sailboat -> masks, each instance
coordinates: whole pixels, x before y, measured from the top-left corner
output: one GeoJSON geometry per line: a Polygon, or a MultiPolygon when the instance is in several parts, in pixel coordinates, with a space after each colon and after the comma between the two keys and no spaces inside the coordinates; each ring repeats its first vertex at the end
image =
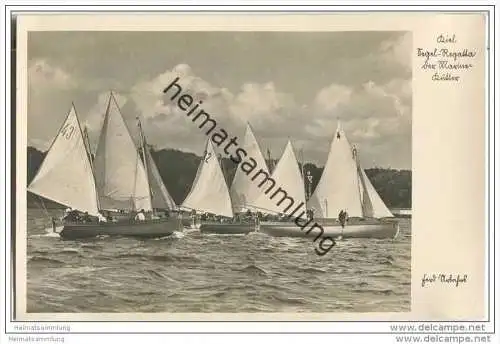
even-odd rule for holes
{"type": "MultiPolygon", "coordinates": [[[[265,199],[260,197],[262,191],[257,181],[252,179],[242,168],[237,168],[231,186],[230,191],[233,207],[233,212],[238,215],[237,226],[246,227],[246,231],[259,230],[259,219],[256,213],[269,213],[271,212],[264,208],[268,205],[265,199]]],[[[269,175],[270,173],[263,155],[252,129],[251,125],[247,123],[242,147],[255,161],[256,165],[263,174],[269,175]]]]}
{"type": "MultiPolygon", "coordinates": [[[[273,172],[272,177],[276,182],[276,188],[272,190],[266,195],[263,191],[259,197],[259,201],[263,208],[263,212],[269,214],[277,215],[281,214],[285,215],[291,213],[291,210],[306,206],[306,197],[302,175],[291,141],[289,140],[282,155],[277,164],[273,172]],[[273,194],[277,189],[279,187],[286,192],[286,196],[290,197],[292,200],[285,199],[279,204],[284,195],[283,193],[277,193],[273,198],[273,194]],[[290,210],[286,211],[287,207],[290,210]]],[[[283,229],[298,227],[293,221],[293,217],[283,216],[281,220],[277,221],[261,221],[259,230],[264,233],[272,235],[280,234],[283,229]]]]}
{"type": "Polygon", "coordinates": [[[95,157],[93,161],[75,109],[73,105],[50,147],[46,156],[35,177],[28,187],[28,191],[96,218],[85,223],[65,221],[63,228],[59,234],[62,238],[73,239],[93,237],[102,235],[113,236],[130,236],[143,238],[168,236],[180,228],[179,220],[175,217],[152,219],[137,222],[133,218],[134,212],[141,210],[148,212],[153,210],[153,204],[165,209],[172,209],[170,204],[165,203],[156,191],[153,196],[151,187],[162,189],[163,182],[155,177],[154,170],[146,172],[145,163],[152,167],[155,163],[146,156],[142,160],[120,112],[112,93],[111,92],[95,157]],[[115,216],[115,221],[100,222],[96,219],[103,213],[113,213],[121,217],[115,216]]]}
{"type": "MultiPolygon", "coordinates": [[[[203,231],[209,231],[213,233],[226,234],[240,234],[253,232],[258,230],[259,224],[256,212],[265,212],[264,205],[259,197],[261,191],[257,183],[250,178],[241,168],[237,168],[229,192],[231,204],[232,204],[233,218],[231,222],[211,223],[205,221],[201,224],[186,220],[183,221],[184,225],[193,228],[202,228],[203,231]],[[252,216],[247,216],[250,211],[252,216]]],[[[248,155],[253,157],[257,164],[265,173],[269,174],[264,157],[249,123],[247,123],[243,142],[241,146],[247,153],[248,155]]],[[[194,185],[203,171],[203,160],[198,169],[194,185]]],[[[205,157],[208,157],[213,153],[207,152],[205,157]]],[[[214,170],[219,170],[214,163],[214,170]]],[[[221,180],[220,184],[225,185],[221,180]]],[[[224,175],[223,169],[221,174],[224,175]]]]}
{"type": "Polygon", "coordinates": [[[370,181],[361,165],[357,148],[350,144],[339,120],[337,129],[331,144],[330,151],[322,176],[315,190],[308,203],[308,207],[314,211],[315,219],[325,230],[331,236],[337,235],[346,238],[395,238],[399,233],[399,223],[394,217],[379,195],[370,181]],[[348,212],[349,219],[343,229],[338,221],[338,214],[342,209],[348,212]]]}
{"type": "MultiPolygon", "coordinates": [[[[247,173],[240,168],[237,168],[231,186],[230,193],[232,201],[234,213],[245,213],[248,211],[259,211],[263,209],[262,199],[259,197],[262,192],[257,182],[251,179],[247,173]]],[[[252,129],[249,123],[247,123],[242,147],[247,153],[247,155],[252,157],[255,161],[257,166],[267,174],[269,173],[266,162],[252,129]]]]}
{"type": "MultiPolygon", "coordinates": [[[[350,144],[339,122],[338,126],[330,147],[330,151],[320,180],[315,190],[307,203],[307,208],[313,211],[314,219],[324,230],[324,235],[336,238],[396,238],[399,232],[399,224],[378,194],[360,164],[357,149],[350,144]],[[342,209],[347,211],[349,218],[344,228],[338,220],[338,215],[342,209]]],[[[267,228],[261,223],[261,231],[267,230],[269,234],[280,236],[305,236],[308,234],[295,224],[287,226],[277,226],[267,228]]]]}
{"type": "Polygon", "coordinates": [[[205,154],[200,162],[195,179],[189,192],[181,206],[185,211],[189,209],[219,217],[219,221],[215,220],[202,220],[199,226],[200,232],[206,232],[222,234],[243,234],[250,231],[233,223],[233,218],[234,214],[229,190],[217,155],[212,142],[209,138],[206,144],[205,154]]]}

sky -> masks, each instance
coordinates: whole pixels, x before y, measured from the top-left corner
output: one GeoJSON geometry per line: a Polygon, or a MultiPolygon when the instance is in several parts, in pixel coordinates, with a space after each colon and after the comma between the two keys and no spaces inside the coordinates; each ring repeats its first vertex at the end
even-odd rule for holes
{"type": "Polygon", "coordinates": [[[141,117],[148,142],[156,148],[171,148],[202,155],[207,137],[162,91],[178,75],[184,91],[203,101],[203,109],[216,119],[219,126],[242,141],[246,122],[250,123],[264,153],[269,149],[273,158],[279,158],[290,138],[300,160],[323,166],[339,119],[350,142],[357,146],[363,168],[381,167],[411,170],[411,134],[412,112],[411,61],[412,36],[406,32],[99,32],[30,32],[28,38],[28,144],[42,150],[47,150],[73,103],[81,122],[88,127],[91,145],[95,148],[109,95],[112,90],[132,131],[137,116],[141,117]]]}

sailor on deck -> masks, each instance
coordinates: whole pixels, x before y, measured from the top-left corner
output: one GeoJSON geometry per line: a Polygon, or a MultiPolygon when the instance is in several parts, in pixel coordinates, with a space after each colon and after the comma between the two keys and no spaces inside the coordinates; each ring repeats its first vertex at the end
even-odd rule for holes
{"type": "Polygon", "coordinates": [[[310,208],[312,209],[307,210],[307,214],[308,220],[312,220],[314,216],[315,209],[314,208],[310,208]]]}
{"type": "Polygon", "coordinates": [[[348,214],[346,210],[341,210],[338,216],[338,219],[342,227],[343,228],[344,228],[346,223],[348,219],[348,214]]]}
{"type": "Polygon", "coordinates": [[[97,218],[98,216],[98,221],[101,222],[107,222],[107,220],[105,216],[103,214],[99,213],[98,212],[97,218]]]}
{"type": "Polygon", "coordinates": [[[85,212],[82,219],[84,223],[91,223],[92,221],[92,219],[88,212],[85,212]]]}
{"type": "Polygon", "coordinates": [[[145,221],[146,218],[145,217],[144,210],[142,209],[136,214],[135,219],[137,221],[145,221]]]}
{"type": "Polygon", "coordinates": [[[343,229],[345,225],[346,215],[346,214],[343,209],[342,209],[338,215],[338,219],[342,227],[343,229]]]}
{"type": "Polygon", "coordinates": [[[65,214],[63,218],[64,221],[74,222],[78,222],[80,221],[80,217],[77,211],[72,209],[73,208],[68,208],[65,210],[65,214]]]}
{"type": "Polygon", "coordinates": [[[56,232],[56,219],[55,217],[51,217],[52,229],[55,234],[56,232]]]}

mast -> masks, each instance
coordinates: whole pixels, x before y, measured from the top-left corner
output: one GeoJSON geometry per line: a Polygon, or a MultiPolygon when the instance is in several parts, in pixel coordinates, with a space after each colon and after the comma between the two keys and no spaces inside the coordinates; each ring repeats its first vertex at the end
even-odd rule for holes
{"type": "Polygon", "coordinates": [[[301,172],[303,179],[304,177],[304,160],[303,149],[300,150],[301,167],[301,172]]]}
{"type": "Polygon", "coordinates": [[[301,167],[301,171],[303,183],[304,190],[306,195],[306,202],[309,197],[307,189],[305,183],[306,181],[306,177],[304,173],[304,156],[303,147],[300,151],[301,167]]]}
{"type": "Polygon", "coordinates": [[[274,164],[271,158],[271,153],[269,148],[267,149],[267,153],[269,164],[271,174],[272,172],[272,171],[274,168],[274,164]]]}
{"type": "Polygon", "coordinates": [[[138,125],[138,127],[140,135],[141,148],[144,165],[147,185],[148,185],[149,197],[151,198],[151,202],[153,205],[152,198],[153,200],[153,195],[151,191],[151,186],[149,178],[149,168],[146,153],[147,145],[146,147],[146,142],[141,123],[139,117],[136,117],[138,125]]]}
{"type": "Polygon", "coordinates": [[[226,171],[224,161],[222,157],[222,154],[218,154],[218,160],[221,167],[222,173],[226,182],[227,184],[228,182],[228,178],[229,178],[226,171]]]}
{"type": "Polygon", "coordinates": [[[84,126],[83,131],[83,135],[84,141],[87,151],[89,159],[92,165],[92,154],[90,146],[89,139],[88,135],[87,126],[84,126]]]}
{"type": "Polygon", "coordinates": [[[307,186],[307,202],[310,199],[311,195],[312,187],[312,183],[313,177],[310,171],[311,170],[307,170],[306,174],[307,186]]]}
{"type": "Polygon", "coordinates": [[[89,139],[88,137],[87,126],[85,125],[83,130],[82,132],[82,127],[79,120],[78,114],[75,106],[73,102],[72,105],[75,110],[75,115],[78,127],[79,127],[84,143],[85,148],[87,153],[88,161],[89,162],[95,187],[95,195],[97,206],[98,212],[100,209],[100,203],[99,196],[97,191],[95,173],[93,164],[93,160],[91,151],[89,139]]]}

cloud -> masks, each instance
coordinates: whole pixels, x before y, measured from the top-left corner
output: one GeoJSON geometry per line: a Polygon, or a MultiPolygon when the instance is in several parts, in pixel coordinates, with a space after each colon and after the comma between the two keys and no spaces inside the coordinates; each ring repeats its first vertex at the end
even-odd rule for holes
{"type": "Polygon", "coordinates": [[[70,74],[62,69],[52,66],[46,60],[40,59],[28,62],[28,86],[30,101],[28,104],[31,116],[39,116],[43,115],[44,103],[51,101],[55,101],[61,94],[68,93],[72,91],[76,88],[77,84],[70,74]]]}
{"type": "Polygon", "coordinates": [[[395,79],[384,85],[379,85],[372,81],[363,84],[358,87],[349,87],[344,85],[332,84],[323,88],[318,92],[314,102],[314,107],[317,112],[324,115],[330,115],[335,113],[335,117],[340,117],[346,120],[365,118],[373,118],[397,116],[407,116],[411,115],[409,105],[411,101],[411,80],[395,79]]]}
{"type": "MultiPolygon", "coordinates": [[[[97,100],[93,106],[88,111],[85,116],[81,116],[86,119],[81,122],[82,126],[86,126],[88,131],[89,136],[89,140],[92,146],[96,146],[99,134],[99,133],[103,124],[105,114],[108,104],[110,96],[110,91],[106,92],[103,92],[97,95],[97,100]]],[[[119,93],[113,91],[113,96],[121,110],[127,102],[129,98],[119,93]]]]}
{"type": "Polygon", "coordinates": [[[314,101],[316,106],[325,111],[334,111],[339,105],[344,103],[349,102],[353,94],[353,89],[349,87],[342,85],[332,84],[324,88],[319,91],[314,101]]]}
{"type": "Polygon", "coordinates": [[[410,69],[412,63],[411,59],[412,45],[412,33],[407,32],[394,39],[383,41],[380,45],[379,50],[377,54],[380,58],[385,60],[391,63],[398,64],[407,68],[410,69]]]}
{"type": "Polygon", "coordinates": [[[36,92],[40,92],[48,88],[55,89],[65,89],[77,86],[76,85],[75,80],[65,71],[59,68],[52,66],[45,60],[40,59],[29,62],[28,71],[28,77],[29,87],[36,92]]]}
{"type": "Polygon", "coordinates": [[[154,117],[162,114],[167,116],[172,115],[178,110],[176,104],[169,99],[175,90],[173,88],[170,95],[164,95],[163,90],[178,77],[177,83],[181,86],[184,93],[188,93],[197,99],[205,101],[205,105],[212,103],[221,97],[223,98],[228,95],[224,90],[214,86],[193,74],[191,67],[186,64],[179,64],[172,69],[164,72],[150,80],[142,81],[133,86],[131,92],[131,97],[135,104],[137,109],[145,118],[150,117],[154,117]]]}
{"type": "MultiPolygon", "coordinates": [[[[163,91],[176,77],[184,92],[194,97],[195,103],[202,101],[202,108],[212,116],[231,135],[242,139],[245,122],[250,122],[263,149],[271,148],[273,158],[280,155],[288,138],[292,140],[297,151],[304,149],[304,159],[322,165],[325,161],[328,148],[337,124],[337,118],[341,118],[344,128],[352,142],[360,148],[360,158],[368,164],[406,166],[411,156],[411,80],[407,78],[395,78],[383,84],[369,81],[359,85],[345,85],[333,82],[318,90],[309,102],[300,102],[291,94],[283,91],[272,81],[243,83],[237,92],[218,86],[198,76],[190,66],[183,63],[147,79],[138,80],[132,87],[113,93],[130,128],[134,129],[135,116],[143,118],[143,126],[148,142],[158,148],[173,148],[198,153],[202,151],[207,137],[177,105],[176,99],[171,100],[174,90],[164,95],[163,91]],[[394,160],[395,146],[401,159],[394,160]]],[[[30,121],[35,123],[34,117],[51,115],[63,117],[69,108],[59,99],[76,96],[78,90],[85,89],[89,93],[77,105],[77,112],[82,115],[83,123],[88,126],[91,142],[95,147],[109,97],[109,90],[102,90],[93,93],[69,73],[42,60],[33,62],[30,66],[30,87],[40,87],[45,93],[43,98],[30,93],[30,102],[38,106],[36,111],[30,106],[30,121]]],[[[404,63],[399,47],[405,44],[405,38],[381,44],[382,58],[404,63]]],[[[54,134],[52,129],[41,136],[33,135],[32,142],[41,148],[41,140],[50,140],[54,134]]]]}
{"type": "Polygon", "coordinates": [[[314,107],[316,115],[312,121],[304,127],[314,137],[308,145],[309,149],[321,146],[327,149],[323,142],[329,142],[337,125],[337,120],[340,119],[344,130],[352,143],[356,143],[360,151],[361,160],[382,165],[387,165],[390,158],[390,148],[399,146],[399,150],[406,149],[407,156],[411,156],[411,80],[395,79],[383,85],[379,85],[374,82],[370,81],[357,87],[349,87],[344,85],[332,84],[323,88],[318,92],[314,102],[314,107]],[[381,150],[389,159],[382,158],[381,150]]]}
{"type": "Polygon", "coordinates": [[[244,83],[239,92],[234,94],[226,88],[219,87],[195,75],[191,67],[186,64],[180,64],[148,80],[144,80],[133,86],[130,95],[136,112],[146,119],[145,130],[151,142],[158,147],[170,146],[177,143],[179,148],[190,151],[199,152],[204,145],[206,137],[177,104],[178,97],[171,100],[178,88],[174,87],[166,94],[162,93],[165,88],[178,78],[176,83],[182,87],[183,94],[190,94],[194,100],[193,104],[203,101],[199,108],[210,114],[212,118],[216,119],[219,126],[225,128],[230,135],[242,136],[246,122],[250,122],[256,130],[269,132],[269,128],[274,136],[276,128],[289,124],[291,114],[296,107],[295,101],[291,95],[278,91],[273,82],[259,83],[244,83]],[[191,138],[188,143],[187,137],[191,138]]]}
{"type": "Polygon", "coordinates": [[[221,124],[226,124],[232,121],[229,115],[228,109],[233,96],[227,89],[216,87],[194,74],[190,66],[186,64],[180,64],[164,72],[149,80],[144,80],[133,86],[130,95],[136,111],[145,121],[144,129],[151,143],[158,147],[171,147],[177,143],[177,148],[189,151],[199,152],[204,145],[206,137],[197,126],[192,123],[183,110],[179,108],[177,101],[180,95],[171,100],[178,90],[174,85],[166,94],[162,91],[176,79],[176,83],[182,87],[182,93],[191,95],[194,100],[193,106],[200,101],[204,103],[199,107],[207,112],[221,124]]]}
{"type": "Polygon", "coordinates": [[[278,92],[273,82],[269,82],[264,84],[248,83],[243,85],[240,93],[235,96],[233,101],[230,105],[231,113],[242,121],[257,122],[256,125],[263,120],[275,120],[279,114],[286,113],[295,107],[295,102],[292,96],[281,92],[278,92]]]}
{"type": "Polygon", "coordinates": [[[71,102],[72,94],[77,90],[78,84],[71,74],[64,70],[52,65],[43,59],[38,59],[28,62],[28,92],[29,100],[27,106],[29,115],[28,128],[29,141],[41,149],[49,145],[56,133],[57,128],[64,119],[71,106],[71,102]],[[53,122],[57,123],[54,129],[53,122]],[[49,144],[41,144],[45,142],[49,144]]]}

